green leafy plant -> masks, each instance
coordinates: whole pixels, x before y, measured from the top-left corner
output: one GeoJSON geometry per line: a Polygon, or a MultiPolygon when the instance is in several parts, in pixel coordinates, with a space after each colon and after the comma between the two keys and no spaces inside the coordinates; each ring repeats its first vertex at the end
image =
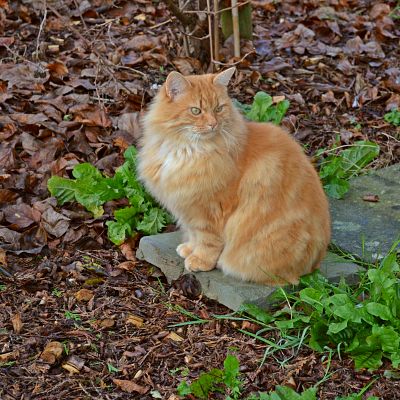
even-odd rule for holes
{"type": "Polygon", "coordinates": [[[111,363],[107,363],[107,368],[110,374],[111,373],[118,373],[121,371],[118,368],[114,367],[111,363]]]}
{"type": "Polygon", "coordinates": [[[59,289],[58,288],[54,288],[51,293],[52,293],[52,295],[58,298],[62,297],[63,296],[63,292],[59,289]]]}
{"type": "Polygon", "coordinates": [[[226,400],[238,399],[240,398],[242,383],[239,378],[239,360],[234,356],[228,354],[224,362],[224,369],[219,369],[215,368],[208,372],[203,373],[189,385],[185,380],[180,383],[177,389],[179,395],[184,396],[191,394],[200,399],[208,399],[211,393],[228,393],[226,400]]]}
{"type": "Polygon", "coordinates": [[[289,100],[284,100],[279,102],[274,106],[272,97],[268,94],[264,92],[257,92],[254,98],[253,102],[251,106],[245,114],[247,118],[253,121],[262,122],[272,122],[277,125],[280,124],[288,109],[290,105],[289,100]]]}
{"type": "MultiPolygon", "coordinates": [[[[184,396],[191,395],[199,399],[208,399],[214,393],[220,393],[224,395],[226,400],[242,399],[242,383],[239,371],[239,363],[238,358],[232,355],[228,355],[225,360],[223,369],[213,369],[209,372],[204,372],[189,385],[184,379],[178,386],[177,391],[180,396],[184,396]]],[[[249,400],[317,400],[317,385],[307,389],[300,394],[291,388],[283,386],[276,386],[275,390],[269,393],[264,392],[252,393],[244,399],[249,400]]],[[[373,381],[357,393],[343,397],[336,397],[335,400],[362,400],[363,395],[374,381],[373,381]]],[[[377,397],[373,396],[366,400],[379,400],[377,397]]],[[[253,311],[257,310],[254,307],[253,311]]]]}
{"type": "Polygon", "coordinates": [[[395,20],[398,19],[400,19],[400,1],[398,0],[397,3],[397,4],[390,14],[389,13],[389,17],[390,17],[395,20]]]}
{"type": "Polygon", "coordinates": [[[357,175],[373,160],[379,155],[380,147],[375,143],[368,141],[356,141],[353,145],[347,146],[343,151],[337,151],[342,147],[336,146],[329,150],[322,149],[315,154],[320,158],[320,168],[319,173],[326,193],[331,197],[338,199],[342,199],[349,189],[349,179],[357,175]]]}
{"type": "Polygon", "coordinates": [[[330,284],[319,272],[303,277],[301,282],[305,287],[296,293],[287,293],[282,290],[283,295],[286,305],[273,313],[269,313],[253,305],[244,307],[245,312],[266,327],[257,333],[242,331],[273,347],[273,342],[268,343],[262,333],[274,327],[282,332],[283,337],[290,334],[296,337],[295,332],[302,333],[306,344],[316,351],[323,352],[326,348],[337,349],[350,355],[354,360],[356,369],[365,368],[374,370],[380,367],[384,359],[389,360],[395,369],[400,365],[400,282],[398,278],[400,269],[396,256],[396,248],[400,242],[393,244],[392,251],[381,262],[378,267],[371,266],[361,277],[360,283],[357,287],[352,288],[342,281],[338,286],[330,284]]]}
{"type": "Polygon", "coordinates": [[[246,400],[317,400],[316,394],[317,390],[315,387],[310,388],[306,390],[299,394],[292,389],[288,387],[282,386],[277,386],[273,392],[269,393],[259,392],[260,393],[250,395],[246,400]]]}
{"type": "Polygon", "coordinates": [[[264,92],[260,91],[255,96],[252,105],[243,104],[235,99],[233,101],[236,107],[250,120],[258,122],[272,122],[277,125],[280,124],[288,109],[291,103],[287,100],[279,101],[275,106],[273,103],[273,98],[268,94],[264,92]]]}
{"type": "Polygon", "coordinates": [[[66,319],[75,321],[77,322],[81,320],[81,318],[79,314],[69,311],[65,311],[64,315],[66,319]]]}
{"type": "Polygon", "coordinates": [[[389,123],[396,126],[400,126],[400,112],[398,109],[394,109],[384,115],[384,120],[389,123]]]}
{"type": "Polygon", "coordinates": [[[72,172],[74,179],[69,179],[56,176],[51,177],[48,182],[48,188],[52,196],[55,196],[61,205],[69,202],[76,201],[82,205],[97,218],[104,214],[103,204],[109,201],[124,198],[128,199],[130,206],[119,209],[114,212],[115,220],[106,222],[108,229],[108,236],[111,241],[118,245],[122,243],[130,236],[137,231],[147,234],[154,234],[158,232],[168,223],[172,221],[171,216],[157,204],[147,192],[138,180],[136,174],[136,162],[137,150],[132,145],[124,153],[125,161],[123,165],[117,169],[113,177],[105,177],[99,170],[89,163],[83,163],[75,166],[72,172]]]}
{"type": "Polygon", "coordinates": [[[5,291],[6,289],[6,285],[4,284],[0,284],[0,291],[5,291]]]}

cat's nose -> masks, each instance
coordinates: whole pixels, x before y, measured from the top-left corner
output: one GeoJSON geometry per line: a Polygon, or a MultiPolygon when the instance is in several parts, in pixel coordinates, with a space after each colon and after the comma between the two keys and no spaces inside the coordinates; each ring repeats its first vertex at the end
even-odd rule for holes
{"type": "Polygon", "coordinates": [[[213,120],[209,120],[207,124],[210,130],[214,130],[218,123],[217,123],[216,119],[211,119],[213,120]]]}

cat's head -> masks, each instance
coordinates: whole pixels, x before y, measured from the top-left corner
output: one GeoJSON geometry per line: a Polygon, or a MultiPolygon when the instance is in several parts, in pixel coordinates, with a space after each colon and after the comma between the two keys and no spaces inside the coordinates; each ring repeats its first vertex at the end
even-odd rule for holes
{"type": "Polygon", "coordinates": [[[171,131],[178,135],[183,135],[189,140],[202,140],[211,139],[227,130],[236,118],[236,112],[228,95],[227,90],[227,86],[235,71],[234,66],[222,72],[215,74],[198,75],[184,76],[176,71],[169,74],[156,99],[156,111],[157,115],[153,115],[153,122],[161,123],[171,131]]]}

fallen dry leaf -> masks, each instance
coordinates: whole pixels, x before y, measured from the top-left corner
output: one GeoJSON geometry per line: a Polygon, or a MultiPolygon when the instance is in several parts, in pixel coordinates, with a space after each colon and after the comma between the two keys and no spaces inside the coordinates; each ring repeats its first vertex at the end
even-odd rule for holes
{"type": "Polygon", "coordinates": [[[17,205],[13,205],[6,207],[4,211],[5,219],[10,223],[16,226],[21,229],[26,228],[36,222],[40,221],[40,212],[39,212],[28,205],[23,203],[17,205]]]}
{"type": "Polygon", "coordinates": [[[16,358],[15,356],[15,352],[7,352],[9,353],[4,353],[0,354],[0,362],[6,362],[8,361],[16,358]]]}
{"type": "Polygon", "coordinates": [[[380,199],[378,195],[374,194],[367,194],[362,197],[363,201],[370,202],[379,202],[380,199]]]}
{"type": "Polygon", "coordinates": [[[171,332],[165,337],[172,340],[176,342],[179,342],[184,341],[184,338],[183,338],[174,332],[171,332]]]}
{"type": "Polygon", "coordinates": [[[106,318],[106,319],[101,320],[99,325],[103,328],[110,328],[114,326],[115,325],[115,321],[114,320],[110,318],[106,318]]]}
{"type": "Polygon", "coordinates": [[[0,265],[7,266],[7,261],[6,252],[2,249],[0,249],[0,265]]]}
{"type": "Polygon", "coordinates": [[[49,364],[54,364],[61,356],[63,352],[63,346],[60,342],[56,341],[52,341],[48,343],[43,351],[40,356],[41,360],[49,364]]]}
{"type": "Polygon", "coordinates": [[[20,313],[16,313],[11,319],[11,320],[13,327],[14,332],[18,334],[20,333],[23,327],[23,324],[21,319],[21,315],[20,313]]]}
{"type": "Polygon", "coordinates": [[[144,320],[141,318],[137,316],[131,314],[127,316],[126,322],[127,324],[131,324],[136,326],[137,327],[142,327],[144,323],[144,320]]]}
{"type": "Polygon", "coordinates": [[[75,374],[80,372],[84,366],[85,362],[80,357],[73,355],[71,355],[67,360],[66,362],[61,365],[61,366],[71,374],[75,374]]]}
{"type": "Polygon", "coordinates": [[[135,393],[143,394],[147,393],[150,388],[148,387],[139,385],[134,382],[129,380],[113,379],[114,384],[118,386],[121,390],[128,393],[132,393],[137,392],[135,393]]]}
{"type": "Polygon", "coordinates": [[[128,270],[126,271],[131,271],[135,269],[137,264],[137,261],[126,261],[121,263],[116,267],[119,269],[128,270]]]}
{"type": "Polygon", "coordinates": [[[87,302],[91,300],[93,298],[94,294],[92,290],[86,289],[84,288],[75,293],[75,298],[79,301],[83,301],[87,302]]]}

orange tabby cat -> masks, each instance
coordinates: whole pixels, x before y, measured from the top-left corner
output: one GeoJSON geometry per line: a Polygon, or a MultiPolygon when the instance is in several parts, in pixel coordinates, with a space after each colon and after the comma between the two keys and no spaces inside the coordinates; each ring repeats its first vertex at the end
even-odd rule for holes
{"type": "Polygon", "coordinates": [[[272,285],[293,284],[298,283],[299,277],[316,269],[324,255],[330,239],[330,220],[328,206],[318,175],[299,144],[280,128],[271,124],[246,122],[229,98],[227,92],[227,85],[236,68],[231,68],[218,74],[210,74],[199,76],[184,76],[176,72],[171,73],[155,98],[144,120],[144,131],[139,152],[138,172],[142,180],[150,191],[177,219],[185,234],[187,241],[178,246],[177,253],[185,259],[185,269],[192,271],[208,271],[218,267],[226,273],[244,280],[272,285]]]}

